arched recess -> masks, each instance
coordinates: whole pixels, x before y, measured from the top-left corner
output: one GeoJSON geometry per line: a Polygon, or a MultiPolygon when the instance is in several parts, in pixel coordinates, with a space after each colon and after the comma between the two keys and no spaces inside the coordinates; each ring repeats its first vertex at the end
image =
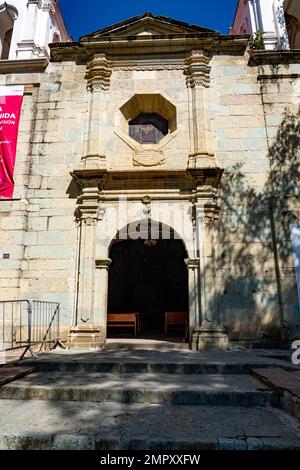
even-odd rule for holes
{"type": "MultiPolygon", "coordinates": [[[[164,335],[164,324],[165,312],[186,312],[188,319],[189,302],[188,272],[186,262],[188,255],[183,241],[174,230],[167,225],[150,220],[144,220],[128,225],[119,231],[111,243],[109,251],[109,258],[112,262],[109,269],[108,282],[108,313],[115,313],[138,312],[143,316],[143,335],[149,338],[157,338],[164,335]]],[[[184,337],[184,330],[178,329],[170,334],[178,334],[180,338],[184,337]]]]}
{"type": "Polygon", "coordinates": [[[18,18],[18,12],[16,8],[6,3],[0,4],[0,54],[1,60],[5,60],[9,58],[14,25],[14,21],[18,18]]]}
{"type": "Polygon", "coordinates": [[[293,49],[300,49],[300,4],[299,0],[285,0],[283,7],[284,8],[286,25],[289,40],[290,48],[293,49]]]}

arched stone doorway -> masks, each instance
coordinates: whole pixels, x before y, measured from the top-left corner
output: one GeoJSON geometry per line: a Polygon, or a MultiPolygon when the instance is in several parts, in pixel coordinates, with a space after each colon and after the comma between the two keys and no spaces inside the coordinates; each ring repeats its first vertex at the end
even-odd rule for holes
{"type": "MultiPolygon", "coordinates": [[[[142,318],[143,327],[142,336],[146,338],[163,338],[165,334],[164,330],[165,324],[165,312],[186,312],[188,318],[189,304],[188,279],[188,271],[185,262],[187,254],[183,243],[169,227],[153,222],[143,222],[135,224],[139,236],[131,240],[128,231],[119,233],[110,248],[109,257],[112,261],[109,271],[108,288],[108,313],[116,313],[139,312],[142,318]]],[[[184,339],[186,331],[183,327],[169,329],[167,339],[184,339]]],[[[132,335],[133,331],[129,329],[108,328],[108,336],[132,335]]]]}

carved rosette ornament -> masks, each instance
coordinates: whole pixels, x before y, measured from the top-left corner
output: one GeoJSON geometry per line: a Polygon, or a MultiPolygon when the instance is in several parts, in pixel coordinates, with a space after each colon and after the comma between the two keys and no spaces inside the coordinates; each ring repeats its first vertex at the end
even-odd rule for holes
{"type": "Polygon", "coordinates": [[[144,196],[141,201],[143,205],[142,214],[143,218],[149,219],[150,221],[151,217],[151,197],[149,196],[144,196]]]}
{"type": "Polygon", "coordinates": [[[96,54],[90,62],[88,62],[87,67],[86,77],[87,83],[87,88],[91,90],[96,90],[105,91],[109,89],[110,83],[110,79],[112,72],[111,63],[107,60],[106,54],[96,54]]]}
{"type": "Polygon", "coordinates": [[[87,226],[96,226],[98,221],[98,219],[93,217],[83,217],[82,219],[83,223],[87,226]]]}
{"type": "Polygon", "coordinates": [[[193,50],[189,52],[189,53],[185,61],[185,67],[184,72],[186,76],[187,86],[193,88],[199,86],[203,87],[208,88],[210,83],[210,75],[211,67],[208,65],[210,61],[210,57],[208,57],[200,50],[193,50]]]}

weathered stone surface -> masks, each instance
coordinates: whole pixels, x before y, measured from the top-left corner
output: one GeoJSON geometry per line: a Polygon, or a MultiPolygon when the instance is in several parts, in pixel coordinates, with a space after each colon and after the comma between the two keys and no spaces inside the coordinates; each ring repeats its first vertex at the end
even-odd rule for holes
{"type": "Polygon", "coordinates": [[[26,376],[35,372],[35,368],[31,367],[27,368],[23,367],[0,367],[0,387],[8,383],[16,380],[22,377],[26,376]]]}
{"type": "MultiPolygon", "coordinates": [[[[95,237],[87,237],[93,255],[85,253],[84,270],[78,268],[83,257],[78,248],[81,229],[76,225],[75,212],[81,190],[70,175],[88,153],[98,155],[108,171],[141,172],[146,168],[135,166],[134,156],[138,152],[119,135],[128,134],[128,123],[120,109],[134,94],[160,95],[176,108],[176,133],[170,132],[171,139],[162,147],[163,161],[159,168],[165,171],[186,171],[190,154],[203,150],[205,154],[195,158],[198,166],[212,160],[225,170],[221,183],[219,202],[221,212],[214,239],[207,237],[208,254],[202,259],[206,275],[218,280],[213,302],[211,296],[210,281],[205,283],[204,302],[218,308],[230,339],[244,345],[279,344],[278,325],[282,315],[286,319],[299,317],[291,248],[286,242],[290,237],[289,226],[297,221],[299,206],[298,195],[290,208],[291,194],[297,187],[297,143],[299,112],[299,64],[266,64],[263,68],[248,65],[248,52],[238,51],[215,54],[207,61],[200,53],[200,65],[207,64],[206,81],[192,89],[187,86],[185,57],[157,52],[153,48],[153,62],[149,63],[149,51],[135,56],[133,49],[129,49],[129,62],[122,66],[122,57],[114,56],[113,64],[106,63],[110,86],[95,91],[87,90],[87,64],[74,60],[52,61],[44,73],[7,74],[2,77],[5,84],[37,84],[24,97],[15,170],[15,197],[22,201],[0,201],[0,258],[9,250],[14,258],[1,263],[1,277],[8,279],[1,284],[1,297],[30,297],[38,293],[54,300],[62,298],[64,311],[63,328],[70,327],[75,316],[82,316],[75,308],[79,273],[85,273],[84,290],[88,310],[95,308],[92,315],[98,315],[101,328],[105,329],[105,317],[97,302],[106,297],[106,284],[98,281],[94,271],[96,258],[107,258],[111,242],[119,228],[109,216],[106,245],[95,237]],[[66,280],[57,289],[57,299],[54,295],[57,283],[53,281],[53,264],[57,270],[61,270],[66,280]],[[269,200],[279,201],[285,207],[269,212],[269,200]],[[33,278],[43,269],[43,285],[26,281],[33,278]],[[19,280],[9,289],[12,270],[19,280]],[[217,245],[219,251],[212,262],[211,255],[217,245]],[[280,283],[282,287],[279,306],[277,288],[280,283]],[[274,258],[273,242],[276,238],[278,247],[274,258]],[[98,285],[102,295],[97,296],[98,285]],[[258,246],[250,249],[254,241],[258,246]]],[[[163,185],[164,178],[151,180],[144,184],[137,177],[132,184],[108,189],[108,201],[104,190],[101,194],[101,200],[107,213],[115,206],[112,197],[131,195],[140,201],[149,191],[156,201],[156,213],[168,205],[169,212],[190,214],[181,225],[193,233],[192,223],[194,188],[184,188],[177,181],[167,190],[163,185]]],[[[131,198],[128,217],[138,221],[141,217],[131,198]]],[[[192,243],[188,255],[192,258],[198,256],[192,243]]],[[[163,221],[172,225],[171,219],[162,214],[163,221]]],[[[100,203],[98,198],[93,207],[94,215],[100,203]]],[[[100,217],[97,221],[99,230],[104,228],[100,217]]],[[[189,236],[182,230],[185,245],[189,236]]],[[[97,181],[96,187],[102,187],[102,181],[97,181]]],[[[187,55],[192,53],[187,45],[187,55]]]]}
{"type": "Polygon", "coordinates": [[[110,403],[102,404],[94,403],[31,401],[24,402],[2,400],[0,404],[1,411],[0,420],[1,425],[0,440],[0,449],[78,449],[93,449],[164,450],[187,449],[212,449],[241,450],[254,448],[266,449],[271,448],[300,449],[300,437],[295,430],[295,426],[283,424],[284,413],[274,414],[271,409],[230,407],[167,407],[159,405],[121,405],[110,403]]]}
{"type": "Polygon", "coordinates": [[[144,373],[120,374],[77,373],[48,373],[43,372],[32,375],[27,379],[18,380],[0,389],[0,398],[57,400],[86,401],[102,402],[106,401],[130,403],[152,403],[186,405],[254,406],[274,405],[278,404],[278,396],[250,377],[245,375],[215,375],[179,374],[144,373]]]}
{"type": "Polygon", "coordinates": [[[75,350],[63,351],[56,350],[46,354],[41,354],[38,361],[24,360],[20,365],[29,366],[33,365],[40,371],[49,372],[60,371],[128,373],[148,373],[223,374],[246,374],[255,368],[278,367],[284,368],[291,365],[287,361],[287,353],[278,350],[272,351],[264,350],[252,351],[203,352],[199,353],[191,350],[156,350],[155,345],[150,349],[144,350],[140,348],[136,351],[129,348],[120,350],[117,344],[116,348],[95,352],[87,350],[80,352],[75,350]]]}

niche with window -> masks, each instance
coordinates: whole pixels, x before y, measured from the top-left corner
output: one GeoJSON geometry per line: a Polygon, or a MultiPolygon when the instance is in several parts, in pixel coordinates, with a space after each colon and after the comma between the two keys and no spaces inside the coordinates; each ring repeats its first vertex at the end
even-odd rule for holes
{"type": "Polygon", "coordinates": [[[120,108],[119,121],[121,125],[120,128],[115,128],[115,134],[131,148],[133,165],[138,166],[150,167],[164,164],[166,156],[166,150],[171,140],[175,138],[178,134],[177,125],[177,111],[175,106],[168,100],[160,94],[135,94],[120,108]]]}
{"type": "Polygon", "coordinates": [[[176,107],[160,94],[136,94],[120,108],[122,114],[124,119],[124,123],[127,128],[127,135],[137,142],[142,145],[148,144],[157,145],[166,136],[173,133],[177,127],[176,107]]]}
{"type": "Polygon", "coordinates": [[[156,113],[141,113],[134,119],[129,122],[129,134],[131,138],[132,138],[141,144],[157,144],[164,136],[168,134],[168,120],[156,113]]]}

